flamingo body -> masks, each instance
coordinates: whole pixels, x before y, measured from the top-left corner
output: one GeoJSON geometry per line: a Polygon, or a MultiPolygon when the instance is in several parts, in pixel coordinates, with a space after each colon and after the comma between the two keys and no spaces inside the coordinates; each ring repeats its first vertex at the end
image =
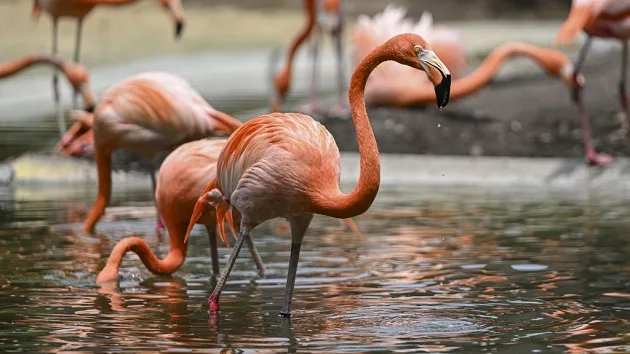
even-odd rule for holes
{"type": "Polygon", "coordinates": [[[219,158],[218,186],[240,213],[248,215],[248,221],[255,225],[263,221],[283,216],[310,211],[308,201],[323,191],[338,191],[340,154],[333,137],[324,126],[308,116],[296,113],[264,115],[251,120],[233,134],[219,158]],[[283,167],[277,168],[280,161],[283,167]]]}
{"type": "MultiPolygon", "coordinates": [[[[169,275],[178,270],[185,261],[187,250],[187,245],[184,241],[188,223],[196,201],[210,180],[216,177],[216,161],[226,142],[224,139],[203,139],[184,144],[175,149],[164,161],[160,169],[155,196],[158,210],[168,231],[170,242],[170,250],[164,259],[158,259],[150,249],[143,239],[136,237],[128,237],[123,239],[114,247],[106,265],[97,277],[97,283],[101,283],[114,280],[118,277],[119,268],[124,256],[129,250],[138,254],[148,270],[155,274],[169,275]]],[[[219,271],[216,232],[216,217],[214,208],[207,205],[197,223],[205,226],[208,232],[212,261],[213,274],[217,275],[219,271]]],[[[264,265],[250,239],[248,245],[254,260],[260,272],[264,274],[264,265]]]]}
{"type": "Polygon", "coordinates": [[[93,140],[98,173],[99,193],[84,225],[84,231],[91,232],[102,215],[109,200],[111,192],[111,155],[114,150],[120,148],[138,152],[150,162],[150,173],[154,190],[156,189],[153,171],[153,160],[158,153],[171,150],[184,143],[212,136],[228,135],[240,126],[241,122],[230,116],[213,108],[181,77],[171,74],[159,72],[149,72],[136,75],[114,86],[107,91],[95,109],[94,114],[83,112],[72,112],[79,121],[60,142],[60,148],[75,150],[76,141],[86,144],[93,140]]]}

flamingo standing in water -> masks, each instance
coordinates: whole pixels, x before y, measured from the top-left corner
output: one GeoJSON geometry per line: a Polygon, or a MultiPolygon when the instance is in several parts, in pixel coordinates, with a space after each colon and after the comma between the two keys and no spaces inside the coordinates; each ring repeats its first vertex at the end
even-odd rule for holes
{"type": "Polygon", "coordinates": [[[310,100],[303,111],[314,112],[318,109],[317,99],[318,75],[317,67],[322,32],[328,32],[334,41],[337,63],[337,84],[338,104],[332,109],[340,111],[345,110],[347,105],[344,96],[344,91],[343,44],[343,35],[344,21],[342,0],[304,0],[304,7],[307,17],[306,25],[293,40],[288,48],[286,61],[284,67],[274,74],[275,67],[279,59],[279,50],[273,52],[270,67],[272,74],[272,85],[273,97],[270,103],[270,108],[272,112],[280,111],[288,93],[292,79],[292,71],[295,54],[303,42],[310,37],[312,42],[311,52],[312,66],[311,77],[310,100]]]}
{"type": "MultiPolygon", "coordinates": [[[[170,249],[165,258],[161,260],[156,257],[144,240],[138,237],[127,237],[122,240],[114,247],[106,265],[97,278],[98,283],[111,281],[117,278],[120,265],[125,254],[129,251],[134,251],[138,255],[149,271],[156,274],[169,275],[176,271],[184,262],[187,250],[187,245],[184,241],[189,220],[198,197],[210,180],[216,177],[216,161],[227,140],[209,140],[203,139],[184,144],[175,149],[162,163],[159,174],[155,194],[157,207],[167,229],[170,241],[170,249]]],[[[219,268],[216,231],[217,224],[214,208],[206,207],[197,223],[204,225],[208,233],[212,259],[212,269],[215,276],[219,275],[219,268]]],[[[264,265],[249,236],[246,242],[260,273],[264,274],[264,265]]]]}
{"type": "MultiPolygon", "coordinates": [[[[89,83],[89,74],[85,67],[77,63],[65,61],[55,56],[49,55],[30,55],[8,62],[0,63],[0,79],[8,77],[18,73],[35,65],[48,65],[62,71],[65,76],[75,91],[81,93],[85,111],[91,111],[94,109],[95,99],[89,83]]],[[[58,95],[54,95],[55,107],[58,113],[61,109],[58,95]]],[[[65,130],[61,130],[61,122],[59,122],[60,134],[63,137],[65,130]]]]}
{"type": "MultiPolygon", "coordinates": [[[[120,6],[130,4],[139,0],[33,0],[32,18],[37,21],[43,12],[49,14],[52,20],[52,54],[57,56],[58,28],[58,22],[60,18],[66,17],[70,17],[77,20],[76,38],[74,52],[74,62],[79,63],[82,28],[84,18],[97,6],[101,5],[108,6],[120,6]]],[[[183,11],[180,0],[159,0],[162,6],[169,10],[175,23],[175,33],[176,39],[180,37],[183,30],[184,22],[183,11]]],[[[55,97],[59,97],[58,79],[56,71],[53,80],[54,93],[55,97]]],[[[61,119],[59,123],[60,130],[65,131],[66,129],[65,121],[62,115],[58,114],[61,119]]]]}
{"type": "MultiPolygon", "coordinates": [[[[556,39],[556,44],[566,44],[571,43],[579,32],[583,31],[587,34],[587,38],[579,54],[572,74],[577,77],[588,53],[593,37],[617,39],[622,42],[622,57],[621,72],[619,84],[619,100],[627,121],[630,118],[626,90],[627,63],[628,57],[628,41],[630,37],[630,1],[624,0],[573,0],[569,16],[558,32],[556,39]]],[[[580,111],[586,144],[586,159],[589,164],[598,165],[609,165],[613,159],[608,155],[596,153],[592,145],[589,119],[582,98],[583,85],[577,85],[573,92],[573,99],[577,104],[580,111]]]]}
{"type": "MultiPolygon", "coordinates": [[[[156,188],[156,182],[153,164],[155,156],[162,151],[169,151],[186,142],[219,135],[228,135],[241,126],[241,122],[227,114],[215,109],[208,104],[189,83],[179,76],[160,72],[151,72],[136,75],[108,89],[92,113],[79,111],[72,112],[73,118],[79,121],[70,130],[60,143],[59,148],[64,149],[73,146],[77,137],[84,137],[86,128],[92,127],[92,132],[86,134],[93,134],[94,150],[98,173],[98,195],[83,226],[85,233],[92,233],[96,224],[103,214],[111,196],[111,155],[114,150],[120,148],[131,150],[140,154],[149,162],[150,174],[154,193],[156,188]]],[[[158,234],[163,229],[158,212],[158,234]]]]}
{"type": "MultiPolygon", "coordinates": [[[[338,218],[349,218],[364,213],[371,205],[378,191],[380,183],[380,164],[377,144],[367,115],[363,93],[368,76],[382,62],[391,60],[425,71],[435,88],[438,107],[443,107],[448,103],[450,84],[450,72],[438,58],[424,39],[414,34],[404,34],[392,38],[363,59],[352,76],[349,91],[349,99],[353,120],[357,133],[360,156],[360,176],[357,186],[347,195],[339,190],[340,170],[340,153],[332,135],[319,123],[309,116],[295,113],[262,115],[247,122],[231,135],[217,162],[217,176],[206,188],[196,204],[188,229],[185,241],[209,200],[217,209],[217,220],[220,226],[226,220],[231,223],[233,212],[238,232],[238,237],[228,263],[208,301],[210,311],[218,311],[220,294],[244,241],[255,227],[264,221],[280,217],[287,218],[291,226],[292,242],[287,280],[281,315],[289,316],[300,249],[303,237],[315,213],[338,218]]],[[[221,238],[226,239],[225,231],[220,229],[221,238]]]]}

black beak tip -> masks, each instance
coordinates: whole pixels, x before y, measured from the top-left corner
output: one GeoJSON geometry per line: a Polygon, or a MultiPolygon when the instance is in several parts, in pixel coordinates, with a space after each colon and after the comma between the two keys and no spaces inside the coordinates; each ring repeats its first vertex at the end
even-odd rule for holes
{"type": "Polygon", "coordinates": [[[435,87],[436,99],[438,108],[443,108],[448,104],[450,96],[451,78],[451,74],[445,76],[441,83],[435,87]]]}
{"type": "Polygon", "coordinates": [[[90,106],[86,108],[85,111],[89,113],[94,113],[95,108],[94,106],[90,106]]]}
{"type": "Polygon", "coordinates": [[[178,21],[176,22],[175,31],[175,38],[177,39],[181,38],[183,32],[184,26],[184,21],[178,21]]]}

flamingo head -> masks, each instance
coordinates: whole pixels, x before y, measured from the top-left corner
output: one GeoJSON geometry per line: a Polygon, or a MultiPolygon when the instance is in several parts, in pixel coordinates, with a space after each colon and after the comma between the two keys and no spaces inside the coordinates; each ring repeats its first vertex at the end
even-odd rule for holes
{"type": "Polygon", "coordinates": [[[85,111],[73,111],[70,116],[77,121],[71,126],[58,143],[55,148],[56,153],[62,153],[68,156],[81,157],[90,156],[94,154],[94,137],[92,128],[93,120],[93,114],[85,111]]]}
{"type": "Polygon", "coordinates": [[[383,48],[391,59],[405,65],[424,71],[434,87],[436,95],[437,106],[441,108],[445,107],[448,103],[450,95],[451,77],[450,71],[431,49],[430,45],[420,35],[410,33],[394,36],[383,45],[383,48]]]}

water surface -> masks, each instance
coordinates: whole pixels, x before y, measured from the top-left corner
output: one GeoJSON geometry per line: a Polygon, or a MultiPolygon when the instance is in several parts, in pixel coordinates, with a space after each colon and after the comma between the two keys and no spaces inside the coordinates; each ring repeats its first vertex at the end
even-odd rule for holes
{"type": "MultiPolygon", "coordinates": [[[[207,237],[202,228],[195,229],[185,265],[172,276],[155,276],[146,271],[135,254],[124,258],[120,281],[100,287],[94,281],[116,241],[127,235],[140,235],[163,256],[169,247],[157,244],[150,210],[134,218],[107,220],[99,225],[95,238],[80,234],[80,223],[95,191],[90,187],[71,188],[25,187],[0,191],[0,351],[112,351],[217,352],[226,347],[228,352],[364,352],[368,351],[429,352],[535,352],[630,351],[630,245],[628,234],[630,211],[623,196],[583,192],[520,191],[487,191],[468,188],[383,188],[370,211],[356,220],[363,233],[363,239],[341,227],[335,219],[316,217],[305,239],[301,255],[291,321],[279,318],[290,247],[287,223],[278,219],[255,229],[254,240],[268,268],[266,278],[260,278],[245,249],[241,254],[221,298],[222,310],[218,316],[208,316],[206,300],[216,281],[212,278],[207,237]]],[[[117,190],[114,206],[149,206],[151,196],[147,191],[117,190]]],[[[224,247],[219,250],[223,267],[229,251],[224,247]]]]}

